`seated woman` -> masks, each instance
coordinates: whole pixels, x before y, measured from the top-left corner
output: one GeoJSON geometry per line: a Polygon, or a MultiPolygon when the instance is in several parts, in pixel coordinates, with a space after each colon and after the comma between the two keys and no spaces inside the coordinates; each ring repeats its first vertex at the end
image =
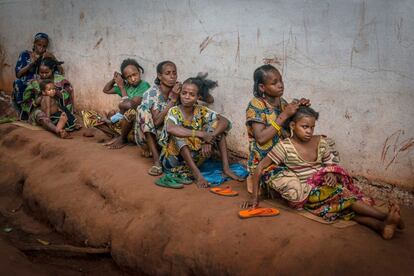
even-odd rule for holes
{"type": "Polygon", "coordinates": [[[176,65],[170,61],[163,61],[157,65],[157,77],[155,80],[155,85],[144,93],[142,102],[137,109],[137,114],[135,128],[135,139],[137,144],[143,148],[143,154],[146,158],[152,156],[153,160],[153,164],[148,173],[155,176],[162,174],[162,169],[159,157],[159,153],[158,142],[160,134],[164,124],[164,120],[167,113],[170,108],[176,105],[181,88],[181,84],[176,82],[177,80],[177,72],[176,65]]]}
{"type": "MultiPolygon", "coordinates": [[[[68,80],[67,80],[61,75],[54,73],[57,68],[61,63],[57,61],[53,58],[45,58],[41,60],[39,67],[39,74],[30,83],[25,90],[23,94],[23,100],[21,106],[23,111],[27,113],[27,114],[31,114],[38,106],[36,103],[37,98],[41,96],[40,86],[40,82],[44,80],[50,80],[54,83],[56,92],[55,99],[56,97],[61,108],[73,113],[73,90],[72,86],[68,80]]],[[[74,122],[77,120],[74,120],[73,124],[65,129],[68,131],[72,131],[80,127],[74,122]]]]}
{"type": "Polygon", "coordinates": [[[114,77],[107,83],[103,89],[104,94],[116,94],[120,96],[121,100],[118,106],[119,108],[119,112],[113,115],[109,124],[115,124],[111,127],[115,130],[115,135],[116,137],[104,145],[111,149],[118,149],[124,147],[129,141],[128,137],[133,137],[133,133],[131,133],[136,117],[136,109],[141,103],[144,92],[150,88],[149,83],[141,79],[141,74],[145,73],[144,70],[135,59],[124,59],[120,67],[121,74],[118,72],[114,72],[114,77]]]}
{"type": "Polygon", "coordinates": [[[323,218],[328,221],[332,221],[338,218],[352,219],[361,224],[368,226],[381,234],[384,239],[391,239],[397,227],[403,228],[399,206],[391,203],[388,215],[372,207],[372,201],[361,194],[358,188],[353,185],[352,178],[345,170],[338,166],[335,158],[325,138],[318,135],[313,135],[315,124],[319,114],[309,107],[301,106],[292,118],[289,125],[292,132],[291,137],[279,142],[258,165],[253,176],[253,190],[252,201],[244,203],[242,207],[257,207],[259,203],[258,191],[260,178],[267,167],[273,164],[277,166],[283,164],[288,168],[278,179],[274,178],[265,183],[275,190],[295,208],[303,208],[312,213],[323,218]]]}
{"type": "MultiPolygon", "coordinates": [[[[55,57],[49,52],[47,52],[47,48],[49,44],[49,36],[44,33],[37,33],[34,37],[32,51],[26,50],[20,53],[19,57],[16,64],[15,69],[16,79],[13,84],[13,100],[15,107],[19,114],[21,119],[26,120],[28,119],[28,113],[21,113],[21,106],[23,99],[23,94],[26,88],[30,81],[34,79],[35,76],[38,72],[39,66],[42,59],[47,57],[55,59],[55,57]]],[[[63,69],[60,65],[55,69],[63,75],[63,69]]]]}
{"type": "Polygon", "coordinates": [[[233,173],[229,167],[226,140],[226,133],[231,128],[230,123],[227,119],[206,107],[197,104],[200,89],[203,85],[202,81],[198,78],[189,78],[183,84],[180,95],[180,104],[170,109],[165,119],[165,124],[163,132],[160,139],[160,144],[163,146],[160,158],[162,164],[165,171],[180,174],[192,174],[196,181],[197,186],[201,188],[208,188],[208,183],[203,177],[198,167],[211,155],[213,147],[218,149],[220,153],[223,166],[223,172],[231,178],[242,181],[243,180],[233,173]]]}

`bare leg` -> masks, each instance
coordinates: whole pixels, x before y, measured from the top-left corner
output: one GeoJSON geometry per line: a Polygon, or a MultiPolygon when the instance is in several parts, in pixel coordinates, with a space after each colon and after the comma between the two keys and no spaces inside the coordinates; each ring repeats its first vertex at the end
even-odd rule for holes
{"type": "Polygon", "coordinates": [[[356,213],[360,215],[365,216],[371,217],[381,221],[385,220],[387,218],[387,214],[382,212],[375,208],[369,205],[363,203],[359,201],[355,202],[351,205],[352,210],[356,212],[356,213]]]}
{"type": "Polygon", "coordinates": [[[367,205],[370,208],[366,208],[363,203],[358,203],[360,204],[355,207],[352,204],[352,209],[356,212],[360,211],[365,214],[361,216],[355,216],[354,220],[361,224],[365,225],[371,228],[381,234],[384,239],[390,239],[394,236],[395,230],[400,222],[401,218],[400,217],[400,212],[399,207],[395,205],[391,205],[389,213],[385,215],[385,219],[381,219],[385,213],[380,212],[374,208],[367,205]]]}
{"type": "Polygon", "coordinates": [[[65,124],[67,123],[68,119],[65,113],[63,112],[62,112],[58,122],[56,126],[56,128],[57,132],[62,131],[60,130],[64,129],[65,124]]]}
{"type": "Polygon", "coordinates": [[[115,138],[114,139],[114,140],[111,145],[106,146],[110,149],[119,149],[124,147],[128,142],[128,135],[131,130],[133,126],[133,121],[130,121],[130,122],[124,119],[122,119],[121,122],[121,135],[115,138]]]}
{"type": "Polygon", "coordinates": [[[61,136],[59,137],[65,139],[69,139],[71,138],[67,132],[66,132],[64,128],[68,120],[67,116],[63,111],[56,126],[56,131],[58,136],[61,136]]]}
{"type": "Polygon", "coordinates": [[[191,155],[191,153],[188,147],[189,146],[183,146],[180,151],[180,155],[182,156],[186,163],[190,168],[191,169],[196,180],[196,185],[200,188],[207,188],[209,185],[207,181],[202,175],[200,171],[196,165],[191,155]]]}
{"type": "Polygon", "coordinates": [[[227,147],[225,135],[222,135],[222,136],[219,142],[219,149],[223,166],[223,170],[224,174],[235,180],[239,181],[243,181],[244,179],[241,178],[234,174],[234,172],[230,169],[229,164],[227,147]]]}
{"type": "Polygon", "coordinates": [[[159,153],[157,145],[156,138],[154,134],[149,132],[145,132],[146,141],[150,152],[152,153],[153,162],[154,166],[162,167],[159,159],[159,153]]]}
{"type": "Polygon", "coordinates": [[[152,153],[149,148],[148,145],[144,144],[146,145],[141,146],[141,156],[145,158],[150,158],[152,157],[152,153]]]}
{"type": "Polygon", "coordinates": [[[365,216],[356,215],[354,218],[354,220],[360,224],[365,225],[369,227],[379,233],[381,233],[384,227],[384,223],[381,221],[377,219],[371,217],[365,216]]]}

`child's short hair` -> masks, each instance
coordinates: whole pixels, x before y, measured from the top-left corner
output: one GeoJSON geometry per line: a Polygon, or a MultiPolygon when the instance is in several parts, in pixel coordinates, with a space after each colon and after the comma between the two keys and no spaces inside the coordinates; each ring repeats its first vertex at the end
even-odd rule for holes
{"type": "Polygon", "coordinates": [[[275,67],[269,64],[265,65],[263,65],[257,68],[254,72],[253,77],[254,81],[253,94],[255,97],[261,97],[263,96],[263,92],[261,92],[259,88],[259,84],[264,84],[265,82],[266,77],[267,73],[272,71],[280,73],[275,67]]]}
{"type": "Polygon", "coordinates": [[[51,83],[55,84],[53,83],[55,82],[49,79],[44,79],[46,80],[42,80],[39,84],[40,90],[41,92],[45,91],[47,85],[51,83]]]}
{"type": "Polygon", "coordinates": [[[131,65],[135,66],[137,70],[141,72],[143,75],[144,71],[144,70],[142,66],[140,66],[138,62],[134,59],[128,59],[130,58],[123,60],[121,64],[120,69],[122,75],[123,77],[123,71],[127,66],[131,65]]]}
{"type": "Polygon", "coordinates": [[[316,119],[314,120],[318,120],[319,116],[319,113],[315,111],[315,110],[308,106],[299,106],[298,110],[296,112],[290,119],[290,121],[296,122],[300,120],[301,118],[306,117],[312,117],[316,119]]]}
{"type": "MultiPolygon", "coordinates": [[[[167,64],[171,64],[175,66],[177,66],[171,61],[167,60],[162,62],[161,62],[157,65],[156,69],[157,73],[157,75],[160,74],[162,74],[163,70],[163,66],[167,64]]],[[[155,84],[160,85],[160,81],[158,77],[159,76],[157,76],[154,81],[155,84]]]]}

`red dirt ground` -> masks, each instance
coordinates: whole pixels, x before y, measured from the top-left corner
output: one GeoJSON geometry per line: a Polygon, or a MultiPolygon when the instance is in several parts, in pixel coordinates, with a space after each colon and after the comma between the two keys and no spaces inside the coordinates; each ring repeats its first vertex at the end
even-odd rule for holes
{"type": "MultiPolygon", "coordinates": [[[[11,191],[16,191],[22,198],[24,208],[39,219],[52,225],[54,229],[76,244],[97,247],[110,247],[112,257],[118,265],[132,269],[136,274],[235,275],[256,275],[265,274],[288,275],[292,274],[311,275],[341,275],[346,274],[407,275],[413,272],[412,264],[414,248],[414,211],[403,208],[402,213],[407,228],[402,232],[398,232],[393,240],[387,242],[368,228],[358,225],[342,229],[312,221],[283,208],[279,217],[242,220],[237,217],[238,205],[247,198],[243,183],[228,182],[234,189],[240,192],[240,196],[232,198],[220,197],[191,185],[181,190],[165,189],[153,184],[155,178],[146,174],[151,162],[140,157],[140,150],[136,147],[128,146],[120,150],[107,150],[99,142],[105,137],[98,132],[93,138],[82,137],[84,130],[75,133],[73,140],[62,140],[44,131],[36,131],[7,124],[0,126],[0,186],[1,208],[14,209],[11,191]]],[[[29,267],[34,264],[20,258],[15,261],[29,267]]],[[[4,263],[5,254],[1,254],[0,265],[4,263]]]]}

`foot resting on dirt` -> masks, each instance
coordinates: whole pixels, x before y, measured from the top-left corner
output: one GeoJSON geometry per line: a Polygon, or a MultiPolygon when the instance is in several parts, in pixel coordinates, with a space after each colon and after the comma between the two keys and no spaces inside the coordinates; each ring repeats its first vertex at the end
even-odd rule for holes
{"type": "Polygon", "coordinates": [[[384,222],[384,226],[381,234],[383,238],[387,240],[392,238],[394,236],[395,230],[400,222],[401,220],[400,213],[400,209],[398,205],[394,204],[390,206],[390,210],[387,217],[384,222]]]}
{"type": "Polygon", "coordinates": [[[121,136],[119,136],[104,144],[108,149],[120,149],[126,146],[128,144],[124,142],[121,136]]]}

